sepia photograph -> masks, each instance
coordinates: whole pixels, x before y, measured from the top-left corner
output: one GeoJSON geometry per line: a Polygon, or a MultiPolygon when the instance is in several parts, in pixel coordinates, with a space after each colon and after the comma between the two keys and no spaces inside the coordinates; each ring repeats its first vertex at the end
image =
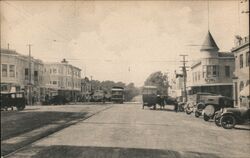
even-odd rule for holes
{"type": "Polygon", "coordinates": [[[250,73],[249,38],[249,0],[44,0],[0,0],[0,87],[1,123],[1,158],[250,158],[250,92],[249,81],[250,73]]]}

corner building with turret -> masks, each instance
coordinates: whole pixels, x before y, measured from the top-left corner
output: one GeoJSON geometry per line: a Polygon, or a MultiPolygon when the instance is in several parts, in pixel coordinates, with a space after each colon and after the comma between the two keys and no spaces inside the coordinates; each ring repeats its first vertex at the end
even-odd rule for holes
{"type": "Polygon", "coordinates": [[[193,94],[200,92],[207,92],[220,95],[227,96],[233,98],[233,81],[232,79],[235,68],[234,57],[233,53],[229,52],[220,52],[218,47],[209,30],[208,33],[200,49],[201,57],[198,61],[191,65],[191,84],[189,88],[189,92],[193,94]]]}

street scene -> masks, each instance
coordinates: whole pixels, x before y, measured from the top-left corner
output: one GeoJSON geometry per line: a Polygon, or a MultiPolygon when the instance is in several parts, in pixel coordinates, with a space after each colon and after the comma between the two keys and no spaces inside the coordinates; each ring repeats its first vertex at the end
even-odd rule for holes
{"type": "Polygon", "coordinates": [[[0,1],[1,23],[0,81],[1,129],[1,158],[131,158],[250,158],[250,99],[249,74],[250,70],[249,41],[249,0],[221,1],[206,0],[202,1],[62,1],[6,1],[0,1]]]}

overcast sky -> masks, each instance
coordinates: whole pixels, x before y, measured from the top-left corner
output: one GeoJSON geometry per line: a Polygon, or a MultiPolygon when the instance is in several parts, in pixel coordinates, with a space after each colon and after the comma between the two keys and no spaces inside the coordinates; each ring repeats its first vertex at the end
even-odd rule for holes
{"type": "MultiPolygon", "coordinates": [[[[32,56],[46,61],[61,61],[64,57],[72,64],[82,69],[82,75],[93,76],[93,79],[121,81],[128,83],[133,81],[137,86],[141,86],[148,75],[155,71],[172,72],[180,66],[180,54],[188,54],[188,60],[191,62],[199,57],[199,47],[192,47],[188,45],[201,45],[203,42],[208,30],[208,5],[207,1],[104,1],[34,1],[1,1],[1,47],[6,49],[9,42],[11,48],[22,54],[28,54],[28,43],[32,43],[32,56]]],[[[249,35],[248,28],[248,18],[249,14],[242,14],[241,10],[249,10],[246,3],[239,3],[239,1],[209,1],[209,21],[210,31],[221,51],[230,51],[234,44],[234,35],[240,35],[244,36],[249,35]]]]}

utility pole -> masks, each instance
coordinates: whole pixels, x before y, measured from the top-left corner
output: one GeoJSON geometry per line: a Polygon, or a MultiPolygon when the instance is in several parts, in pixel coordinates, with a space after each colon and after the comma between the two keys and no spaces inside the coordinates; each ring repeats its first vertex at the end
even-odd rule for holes
{"type": "Polygon", "coordinates": [[[29,105],[32,105],[32,94],[31,93],[32,89],[31,76],[32,78],[31,73],[32,73],[31,68],[31,46],[33,45],[29,44],[28,43],[29,51],[29,72],[28,70],[29,76],[28,91],[29,91],[28,95],[29,105]]]}
{"type": "Polygon", "coordinates": [[[183,57],[183,60],[181,61],[183,64],[183,66],[181,66],[183,72],[184,84],[184,102],[187,102],[188,101],[187,98],[186,81],[187,83],[187,68],[186,63],[189,61],[186,61],[186,57],[189,55],[179,55],[183,57]]]}

